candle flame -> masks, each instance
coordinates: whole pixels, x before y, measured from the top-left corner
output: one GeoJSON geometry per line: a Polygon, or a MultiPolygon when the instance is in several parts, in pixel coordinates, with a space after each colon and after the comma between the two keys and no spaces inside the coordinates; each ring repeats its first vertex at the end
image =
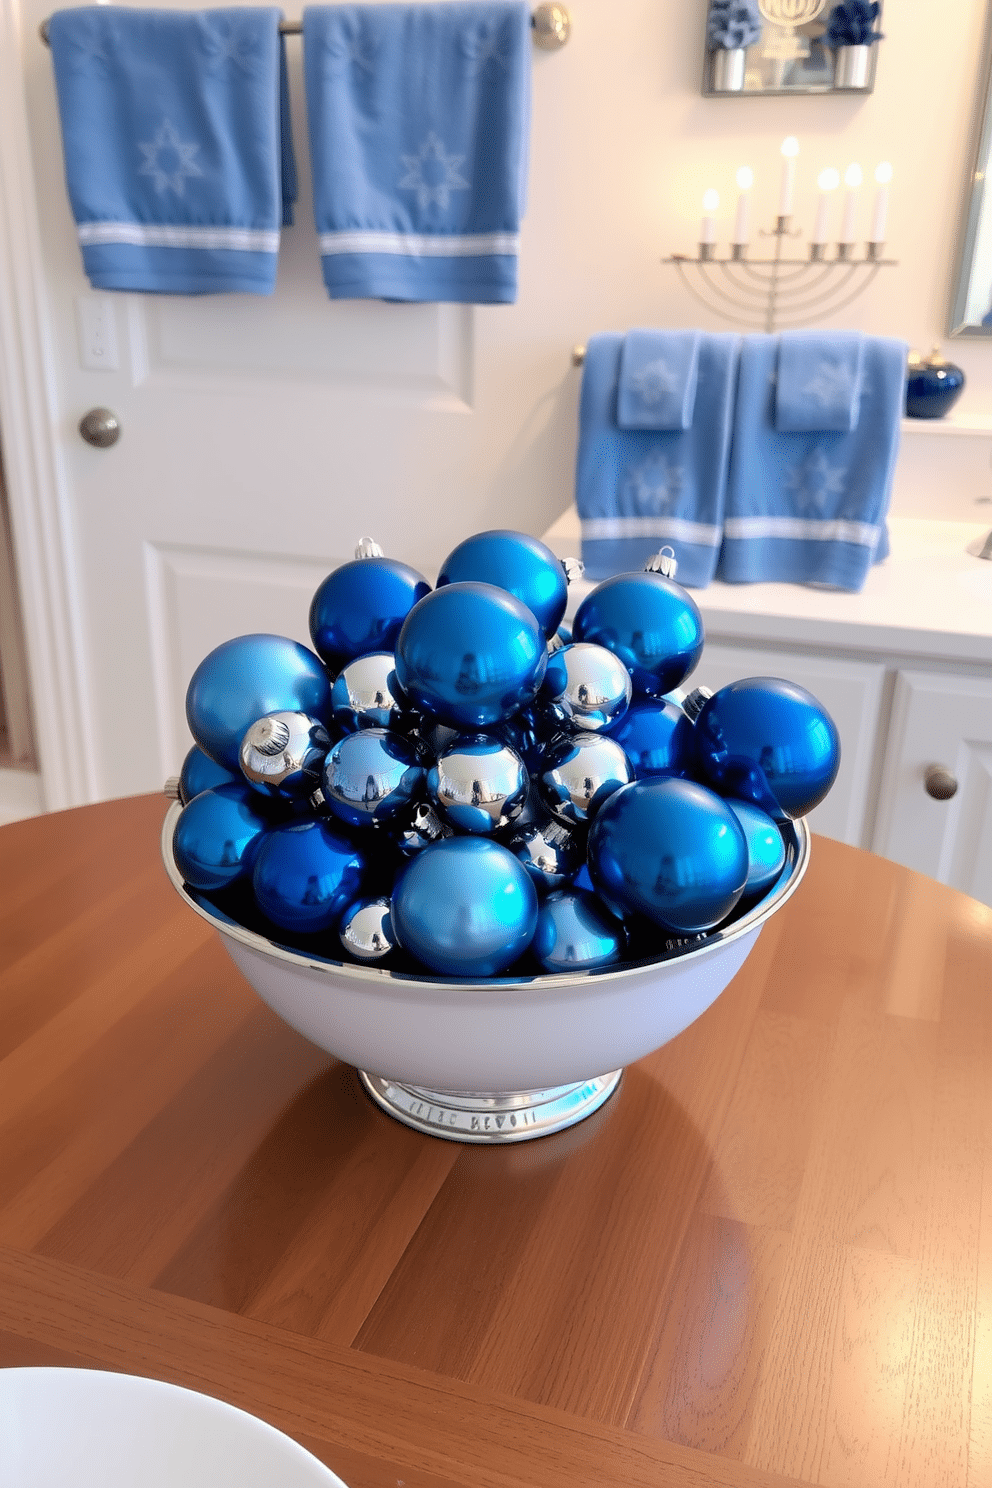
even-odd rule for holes
{"type": "Polygon", "coordinates": [[[838,171],[833,168],[825,168],[819,175],[817,179],[817,183],[820,190],[824,192],[829,192],[835,190],[838,186],[840,182],[840,176],[838,171]]]}
{"type": "Polygon", "coordinates": [[[704,193],[702,201],[703,210],[708,213],[714,212],[718,209],[720,200],[718,192],[714,189],[710,188],[704,193]]]}
{"type": "Polygon", "coordinates": [[[788,136],[783,142],[781,148],[781,154],[787,158],[793,158],[799,155],[799,146],[797,138],[793,136],[788,136]]]}
{"type": "Polygon", "coordinates": [[[860,187],[863,181],[863,173],[860,165],[853,163],[846,169],[844,177],[844,183],[848,188],[853,189],[860,187]]]}
{"type": "Polygon", "coordinates": [[[893,172],[891,164],[887,162],[882,162],[876,168],[874,174],[875,181],[880,185],[888,184],[892,179],[893,172]]]}
{"type": "Polygon", "coordinates": [[[752,169],[747,166],[741,166],[736,173],[736,184],[741,191],[745,191],[750,190],[753,185],[754,179],[754,175],[752,169]]]}

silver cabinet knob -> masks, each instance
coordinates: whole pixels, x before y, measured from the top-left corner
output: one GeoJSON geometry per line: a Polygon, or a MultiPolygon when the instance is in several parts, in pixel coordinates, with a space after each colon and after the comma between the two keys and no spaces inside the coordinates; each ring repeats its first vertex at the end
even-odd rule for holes
{"type": "Polygon", "coordinates": [[[924,784],[927,794],[932,798],[939,801],[948,800],[956,794],[958,787],[957,779],[951,770],[944,765],[932,764],[925,769],[924,776],[924,784]]]}
{"type": "Polygon", "coordinates": [[[121,425],[116,415],[107,408],[99,407],[90,410],[84,415],[79,424],[79,431],[83,439],[89,444],[98,448],[108,448],[118,441],[121,431],[121,425]]]}
{"type": "Polygon", "coordinates": [[[532,22],[535,44],[540,48],[546,50],[556,50],[565,45],[569,38],[571,23],[569,12],[562,4],[538,4],[532,14],[532,22]]]}

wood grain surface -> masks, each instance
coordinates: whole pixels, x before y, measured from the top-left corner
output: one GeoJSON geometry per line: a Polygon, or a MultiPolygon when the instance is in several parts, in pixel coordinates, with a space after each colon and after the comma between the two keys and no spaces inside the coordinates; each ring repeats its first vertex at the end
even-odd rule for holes
{"type": "Polygon", "coordinates": [[[158,836],[166,802],[145,796],[0,828],[0,1365],[65,1363],[152,1375],[223,1397],[288,1431],[357,1488],[583,1488],[587,1485],[915,1485],[992,1486],[992,911],[893,864],[818,837],[805,883],[763,932],[744,969],[709,1011],[673,1043],[627,1070],[616,1096],[581,1126],[516,1148],[468,1148],[410,1131],[379,1112],[352,1072],[282,1024],[242,980],[213,932],[181,904],[159,863],[158,836]]]}

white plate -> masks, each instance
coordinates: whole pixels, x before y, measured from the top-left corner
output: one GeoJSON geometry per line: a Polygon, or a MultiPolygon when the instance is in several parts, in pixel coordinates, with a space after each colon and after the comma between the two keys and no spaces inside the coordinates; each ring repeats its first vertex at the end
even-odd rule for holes
{"type": "Polygon", "coordinates": [[[339,1478],[293,1440],[261,1420],[217,1399],[156,1380],[84,1369],[12,1368],[0,1370],[0,1488],[346,1488],[339,1478]]]}

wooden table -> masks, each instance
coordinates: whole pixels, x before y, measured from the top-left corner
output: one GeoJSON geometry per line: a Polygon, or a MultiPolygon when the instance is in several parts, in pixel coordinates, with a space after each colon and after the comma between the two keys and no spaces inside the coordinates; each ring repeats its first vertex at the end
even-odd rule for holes
{"type": "Polygon", "coordinates": [[[159,862],[158,831],[167,803],[151,796],[41,818],[0,829],[0,1363],[90,1366],[156,1376],[231,1400],[293,1435],[356,1488],[639,1488],[660,1485],[990,1485],[992,1476],[992,910],[876,857],[817,838],[807,881],[762,935],[742,973],[704,1017],[668,1047],[627,1070],[618,1094],[584,1125],[524,1146],[479,1150],[420,1135],[383,1116],[361,1092],[354,1074],[283,1025],[248,989],[213,934],[176,897],[159,862]]]}

